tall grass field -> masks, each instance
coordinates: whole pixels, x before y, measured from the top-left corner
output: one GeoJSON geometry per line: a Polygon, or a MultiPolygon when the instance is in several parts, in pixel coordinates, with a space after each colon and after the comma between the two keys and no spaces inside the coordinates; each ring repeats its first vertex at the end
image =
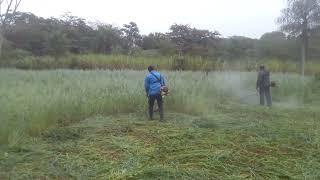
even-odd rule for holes
{"type": "MultiPolygon", "coordinates": [[[[97,69],[106,70],[124,70],[128,69],[135,70],[143,70],[148,66],[155,63],[159,67],[164,70],[178,70],[201,71],[223,71],[227,70],[238,71],[255,71],[260,64],[265,64],[271,72],[290,73],[300,73],[300,61],[296,60],[268,59],[249,59],[225,60],[214,58],[195,56],[187,56],[183,57],[173,56],[161,56],[139,55],[133,55],[135,56],[112,54],[114,55],[94,54],[84,54],[82,55],[68,54],[60,57],[44,56],[22,56],[14,59],[4,60],[0,60],[0,67],[40,70],[55,69],[72,69],[93,70],[97,69]]],[[[320,64],[318,60],[313,60],[307,61],[305,65],[305,74],[313,75],[320,72],[320,64]]]]}
{"type": "Polygon", "coordinates": [[[147,71],[121,70],[63,70],[27,71],[11,69],[0,69],[0,179],[173,179],[320,179],[320,81],[312,76],[301,77],[295,74],[273,73],[271,79],[277,82],[277,87],[272,89],[274,104],[272,108],[258,106],[258,97],[255,90],[256,72],[247,72],[225,71],[208,73],[187,71],[161,71],[167,80],[171,93],[165,99],[165,123],[149,121],[146,114],[147,104],[143,83],[147,71]]]}

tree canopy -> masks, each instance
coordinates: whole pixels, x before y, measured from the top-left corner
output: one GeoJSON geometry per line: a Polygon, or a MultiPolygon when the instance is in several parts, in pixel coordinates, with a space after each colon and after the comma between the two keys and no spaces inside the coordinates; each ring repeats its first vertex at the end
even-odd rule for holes
{"type": "MultiPolygon", "coordinates": [[[[71,53],[78,54],[87,53],[110,54],[114,53],[129,54],[139,54],[144,53],[154,55],[179,55],[197,56],[217,58],[225,60],[254,59],[276,58],[285,60],[289,59],[294,60],[298,59],[297,46],[297,41],[298,37],[278,31],[265,33],[260,39],[255,39],[241,36],[223,37],[218,31],[214,30],[199,29],[186,24],[173,24],[166,33],[154,32],[147,35],[140,34],[139,27],[135,22],[130,22],[120,27],[105,23],[95,23],[89,22],[85,19],[68,14],[63,15],[59,18],[43,18],[31,13],[18,12],[13,14],[8,14],[8,25],[3,33],[5,40],[5,50],[2,58],[11,58],[20,57],[20,54],[29,54],[37,56],[49,55],[57,57],[62,56],[67,53],[71,53]]],[[[310,42],[310,56],[317,59],[320,56],[317,50],[320,46],[319,37],[319,28],[314,28],[309,34],[315,37],[310,42]]]]}
{"type": "Polygon", "coordinates": [[[304,66],[305,62],[308,57],[309,39],[310,39],[311,31],[320,25],[320,0],[288,0],[288,7],[282,10],[282,14],[277,23],[281,24],[281,30],[288,33],[292,36],[299,38],[301,46],[301,70],[302,76],[304,73],[304,66]]]}

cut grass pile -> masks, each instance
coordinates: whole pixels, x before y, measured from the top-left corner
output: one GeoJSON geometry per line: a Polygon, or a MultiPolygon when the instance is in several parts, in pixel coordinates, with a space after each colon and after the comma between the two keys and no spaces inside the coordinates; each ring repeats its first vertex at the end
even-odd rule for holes
{"type": "Polygon", "coordinates": [[[109,117],[97,116],[69,126],[52,129],[45,132],[39,137],[25,139],[19,146],[2,149],[0,156],[0,179],[86,179],[90,178],[107,179],[247,179],[320,179],[320,158],[319,154],[320,146],[320,132],[319,113],[311,110],[295,110],[254,108],[249,106],[240,106],[232,108],[228,106],[221,106],[206,116],[192,116],[183,114],[171,113],[167,114],[168,123],[161,123],[154,121],[149,121],[137,114],[131,114],[109,117]]]}

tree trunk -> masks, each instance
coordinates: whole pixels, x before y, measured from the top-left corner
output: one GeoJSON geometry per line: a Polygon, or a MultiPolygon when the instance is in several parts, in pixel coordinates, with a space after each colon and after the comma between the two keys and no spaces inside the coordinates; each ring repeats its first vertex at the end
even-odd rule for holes
{"type": "Polygon", "coordinates": [[[2,59],[3,51],[3,44],[5,43],[5,39],[3,25],[0,25],[0,61],[2,59]]]}
{"type": "Polygon", "coordinates": [[[307,52],[308,54],[308,21],[306,17],[304,19],[303,26],[303,30],[301,36],[302,43],[301,48],[301,75],[304,76],[305,74],[305,63],[307,59],[308,55],[307,52]]]}
{"type": "Polygon", "coordinates": [[[2,57],[2,49],[4,40],[3,37],[1,29],[0,32],[0,61],[2,57]]]}
{"type": "Polygon", "coordinates": [[[307,42],[303,37],[302,41],[301,52],[301,64],[300,69],[301,67],[300,71],[301,69],[301,75],[304,76],[305,72],[305,64],[307,57],[307,42]]]}

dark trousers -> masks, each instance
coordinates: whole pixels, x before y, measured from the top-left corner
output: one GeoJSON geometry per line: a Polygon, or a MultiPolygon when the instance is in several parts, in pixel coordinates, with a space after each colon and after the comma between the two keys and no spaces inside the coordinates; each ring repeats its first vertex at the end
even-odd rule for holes
{"type": "Polygon", "coordinates": [[[260,89],[259,87],[260,101],[260,105],[265,105],[265,98],[267,102],[267,105],[271,107],[272,106],[272,102],[270,90],[270,87],[264,88],[266,87],[261,87],[260,89]]]}
{"type": "Polygon", "coordinates": [[[163,102],[162,97],[159,93],[158,95],[153,95],[149,96],[148,100],[149,110],[149,118],[152,119],[153,119],[153,109],[155,101],[156,99],[157,101],[157,102],[159,110],[160,116],[160,120],[163,120],[164,113],[163,112],[163,102]]]}

